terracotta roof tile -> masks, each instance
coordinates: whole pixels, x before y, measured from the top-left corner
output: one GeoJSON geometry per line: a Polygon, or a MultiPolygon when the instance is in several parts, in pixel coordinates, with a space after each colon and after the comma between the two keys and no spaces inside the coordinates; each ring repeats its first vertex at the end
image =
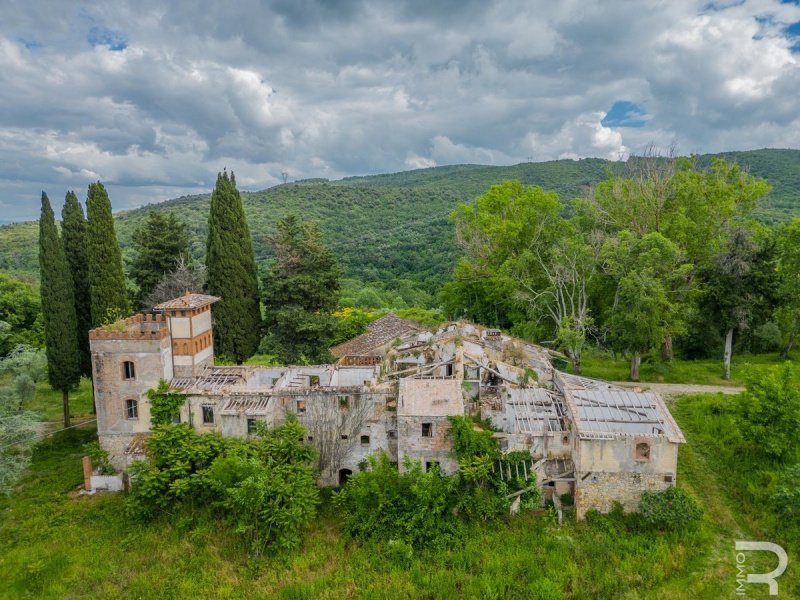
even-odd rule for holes
{"type": "Polygon", "coordinates": [[[407,334],[421,331],[420,327],[416,322],[400,318],[392,312],[368,324],[366,333],[331,348],[330,352],[337,358],[350,355],[368,355],[398,337],[407,334]]]}
{"type": "Polygon", "coordinates": [[[154,310],[194,309],[203,307],[215,303],[221,299],[214,296],[187,292],[184,296],[167,301],[154,306],[154,310]]]}

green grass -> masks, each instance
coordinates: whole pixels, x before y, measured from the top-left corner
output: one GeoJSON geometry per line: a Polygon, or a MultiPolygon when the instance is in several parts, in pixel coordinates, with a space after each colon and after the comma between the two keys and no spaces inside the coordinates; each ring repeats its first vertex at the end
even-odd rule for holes
{"type": "MultiPolygon", "coordinates": [[[[714,359],[696,360],[691,361],[676,359],[669,362],[660,362],[645,358],[640,369],[640,382],[677,383],[712,385],[744,386],[748,376],[768,368],[782,363],[776,352],[767,354],[734,354],[732,359],[731,380],[722,379],[722,361],[714,359]]],[[[590,347],[582,355],[582,375],[610,381],[629,381],[630,364],[626,359],[590,347]]],[[[800,361],[800,352],[794,350],[788,358],[794,362],[800,361]]]]}
{"type": "MultiPolygon", "coordinates": [[[[46,382],[38,384],[35,396],[24,405],[26,409],[36,412],[43,421],[61,422],[63,418],[62,399],[61,392],[52,390],[46,382]]],[[[92,389],[91,380],[83,378],[77,390],[70,394],[70,412],[74,421],[80,422],[93,418],[92,411],[92,389]]]]}
{"type": "MultiPolygon", "coordinates": [[[[464,546],[409,555],[395,552],[387,545],[358,545],[343,538],[335,509],[328,500],[300,549],[291,555],[249,560],[239,541],[223,524],[205,516],[192,523],[182,517],[165,517],[147,526],[126,519],[123,495],[70,496],[81,484],[80,447],[95,436],[91,428],[82,428],[58,434],[38,445],[32,465],[11,499],[0,499],[0,598],[262,598],[454,598],[709,598],[733,597],[735,582],[734,539],[770,539],[784,543],[790,552],[790,568],[779,581],[782,597],[797,597],[800,587],[796,565],[797,539],[782,538],[767,517],[751,487],[741,486],[749,473],[732,473],[731,450],[724,452],[732,424],[726,412],[712,408],[731,399],[703,396],[679,398],[674,411],[690,443],[681,447],[677,482],[696,498],[706,512],[700,531],[685,538],[627,531],[621,523],[609,517],[593,524],[569,522],[560,528],[544,517],[529,515],[503,522],[473,527],[464,546]]],[[[748,597],[767,597],[756,587],[750,587],[748,597]]],[[[762,557],[752,556],[751,566],[763,566],[762,557]]]]}

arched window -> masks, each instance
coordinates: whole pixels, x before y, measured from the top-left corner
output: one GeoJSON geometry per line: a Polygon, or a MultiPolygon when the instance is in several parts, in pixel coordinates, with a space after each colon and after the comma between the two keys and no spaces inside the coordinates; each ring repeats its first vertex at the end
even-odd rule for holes
{"type": "Polygon", "coordinates": [[[127,399],[126,402],[126,415],[128,419],[138,419],[138,400],[134,399],[127,399]]]}
{"type": "Polygon", "coordinates": [[[131,380],[135,379],[135,364],[131,361],[124,361],[122,365],[122,376],[124,380],[131,380]]]}

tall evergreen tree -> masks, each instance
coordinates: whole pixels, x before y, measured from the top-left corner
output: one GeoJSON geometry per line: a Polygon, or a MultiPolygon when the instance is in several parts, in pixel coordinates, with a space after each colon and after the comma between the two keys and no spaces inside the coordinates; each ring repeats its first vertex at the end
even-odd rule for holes
{"type": "Polygon", "coordinates": [[[136,254],[130,266],[130,275],[139,287],[137,301],[141,306],[167,272],[171,271],[179,258],[188,259],[189,251],[189,241],[186,226],[176,218],[174,213],[165,214],[155,211],[150,211],[144,223],[133,232],[133,241],[136,254]]]}
{"type": "Polygon", "coordinates": [[[64,250],[71,274],[76,311],[80,369],[83,376],[91,377],[91,362],[88,333],[92,323],[91,318],[91,304],[89,284],[89,271],[87,245],[87,227],[82,207],[74,191],[68,191],[62,211],[62,238],[64,250]]]}
{"type": "Polygon", "coordinates": [[[77,332],[77,323],[71,273],[56,226],[53,212],[46,194],[43,191],[41,201],[42,205],[39,227],[39,255],[41,286],[41,299],[45,329],[46,353],[48,365],[48,381],[52,388],[62,392],[64,427],[70,426],[69,392],[77,386],[80,380],[80,371],[77,332]]]}
{"type": "Polygon", "coordinates": [[[277,223],[277,233],[269,239],[275,254],[264,282],[264,301],[266,309],[267,347],[285,362],[295,363],[304,360],[316,362],[327,360],[329,356],[328,348],[333,340],[335,323],[332,314],[338,303],[340,270],[332,253],[322,242],[318,227],[312,223],[301,223],[292,215],[277,223]]]}
{"type": "Polygon", "coordinates": [[[89,185],[87,199],[87,239],[92,325],[96,327],[109,321],[128,315],[130,308],[122,265],[121,251],[116,237],[110,201],[102,183],[98,182],[89,185]]]}
{"type": "Polygon", "coordinates": [[[219,174],[211,200],[206,262],[209,293],[221,297],[221,301],[214,307],[214,330],[216,351],[240,363],[255,353],[259,345],[261,319],[257,273],[252,242],[240,195],[235,185],[235,178],[225,172],[219,174]]]}

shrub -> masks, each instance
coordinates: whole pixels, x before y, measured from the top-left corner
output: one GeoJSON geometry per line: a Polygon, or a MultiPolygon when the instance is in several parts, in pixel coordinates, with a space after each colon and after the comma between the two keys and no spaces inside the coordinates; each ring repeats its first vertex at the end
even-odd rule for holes
{"type": "Polygon", "coordinates": [[[775,491],[770,499],[770,503],[777,514],[781,519],[800,526],[800,464],[796,464],[786,469],[782,476],[775,491]]]}
{"type": "Polygon", "coordinates": [[[752,452],[762,454],[779,462],[795,459],[800,448],[800,437],[796,434],[800,426],[800,383],[797,371],[789,362],[776,369],[771,369],[752,378],[747,385],[747,392],[741,396],[738,413],[739,427],[752,452]]]}
{"type": "Polygon", "coordinates": [[[109,458],[109,453],[100,446],[99,441],[95,440],[95,441],[84,444],[83,449],[84,453],[91,458],[93,467],[100,475],[112,475],[116,473],[116,471],[110,463],[109,458]]]}
{"type": "Polygon", "coordinates": [[[193,518],[195,507],[219,511],[222,515],[245,540],[253,555],[260,555],[269,547],[285,550],[296,547],[301,540],[302,530],[315,515],[318,499],[312,465],[315,455],[314,448],[302,443],[304,428],[295,420],[290,420],[285,425],[272,429],[260,426],[252,439],[223,438],[216,433],[200,434],[187,425],[157,425],[148,441],[148,461],[133,463],[131,470],[133,489],[127,501],[129,513],[148,521],[165,512],[180,518],[193,518]]]}
{"type": "Polygon", "coordinates": [[[646,524],[656,529],[664,531],[679,531],[693,529],[702,517],[702,511],[695,501],[684,491],[675,487],[670,487],[660,492],[644,492],[639,503],[639,508],[642,519],[646,524]]]}
{"type": "Polygon", "coordinates": [[[456,499],[456,478],[443,476],[436,468],[424,473],[419,462],[406,459],[402,475],[385,453],[381,452],[369,457],[369,469],[351,476],[347,483],[334,498],[334,503],[344,512],[344,529],[351,537],[364,539],[399,540],[414,547],[435,546],[444,547],[460,536],[461,526],[454,514],[456,499]]]}

